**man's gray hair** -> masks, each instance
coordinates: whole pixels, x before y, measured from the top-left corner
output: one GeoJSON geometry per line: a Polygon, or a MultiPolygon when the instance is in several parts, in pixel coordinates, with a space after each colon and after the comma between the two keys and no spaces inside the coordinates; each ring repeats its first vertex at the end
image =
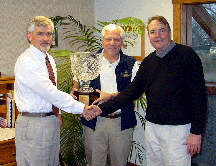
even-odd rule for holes
{"type": "Polygon", "coordinates": [[[41,26],[49,26],[50,24],[51,28],[53,34],[54,30],[54,25],[51,19],[48,18],[44,16],[36,16],[32,18],[31,18],[28,23],[27,26],[27,32],[33,33],[35,29],[36,26],[40,27],[41,26]]]}
{"type": "Polygon", "coordinates": [[[120,36],[123,42],[125,34],[125,31],[122,29],[123,28],[118,25],[114,24],[110,24],[106,26],[102,29],[101,34],[102,36],[102,40],[106,34],[106,31],[109,30],[117,30],[115,29],[119,30],[120,36]]]}
{"type": "Polygon", "coordinates": [[[149,34],[149,25],[153,20],[157,20],[168,27],[168,30],[171,31],[170,25],[169,24],[167,20],[162,16],[156,15],[157,16],[153,16],[148,19],[147,29],[149,34]]]}

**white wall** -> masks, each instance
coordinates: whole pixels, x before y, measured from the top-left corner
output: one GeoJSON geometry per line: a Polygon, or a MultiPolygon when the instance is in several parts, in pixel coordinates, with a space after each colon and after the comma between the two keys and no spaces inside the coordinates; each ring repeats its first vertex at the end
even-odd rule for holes
{"type": "MultiPolygon", "coordinates": [[[[105,21],[111,21],[111,20],[123,18],[128,17],[135,17],[140,19],[147,23],[148,18],[154,15],[161,15],[165,17],[169,23],[172,30],[173,26],[173,9],[172,0],[114,0],[110,1],[104,0],[95,0],[95,23],[97,21],[96,20],[105,21]]],[[[135,130],[134,135],[134,140],[140,142],[143,146],[144,144],[144,130],[143,130],[140,122],[138,120],[138,126],[135,130]]],[[[146,56],[153,51],[154,51],[154,49],[149,42],[148,36],[146,30],[145,41],[145,54],[146,56]]],[[[130,160],[130,162],[135,163],[134,152],[133,155],[132,160],[130,160]]],[[[142,165],[142,166],[146,165],[145,160],[142,165]]],[[[144,115],[141,110],[142,115],[144,115]]]]}

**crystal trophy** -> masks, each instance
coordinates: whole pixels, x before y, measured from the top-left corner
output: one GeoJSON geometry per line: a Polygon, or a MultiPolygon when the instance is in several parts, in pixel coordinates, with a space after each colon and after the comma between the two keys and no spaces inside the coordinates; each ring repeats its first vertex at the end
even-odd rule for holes
{"type": "Polygon", "coordinates": [[[77,98],[77,100],[85,104],[86,105],[91,105],[93,101],[97,99],[100,95],[99,93],[95,92],[95,91],[92,87],[88,86],[90,85],[90,80],[92,80],[98,77],[102,63],[102,59],[103,55],[102,53],[82,52],[76,52],[74,53],[70,53],[71,65],[71,69],[74,76],[79,80],[81,80],[82,84],[81,88],[78,89],[78,91],[75,91],[74,94],[77,98]]]}

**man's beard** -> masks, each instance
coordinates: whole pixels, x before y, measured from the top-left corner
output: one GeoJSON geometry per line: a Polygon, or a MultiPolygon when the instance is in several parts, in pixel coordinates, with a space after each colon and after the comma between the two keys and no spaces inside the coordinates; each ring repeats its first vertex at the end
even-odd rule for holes
{"type": "MultiPolygon", "coordinates": [[[[52,46],[48,45],[45,47],[40,46],[41,51],[47,52],[50,48],[52,46]]],[[[46,44],[48,44],[47,42],[46,44]]]]}

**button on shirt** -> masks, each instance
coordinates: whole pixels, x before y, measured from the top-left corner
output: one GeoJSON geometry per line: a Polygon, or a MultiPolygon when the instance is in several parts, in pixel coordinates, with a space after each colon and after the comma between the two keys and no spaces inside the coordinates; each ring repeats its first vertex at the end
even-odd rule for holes
{"type": "MultiPolygon", "coordinates": [[[[14,95],[15,101],[19,111],[22,112],[40,113],[41,112],[52,112],[52,104],[61,109],[69,113],[79,114],[83,112],[84,108],[84,104],[81,103],[73,99],[74,98],[70,95],[57,89],[53,84],[49,78],[49,73],[45,61],[45,54],[36,48],[32,45],[30,45],[30,48],[26,49],[25,52],[20,55],[16,62],[15,67],[15,72],[14,95]]],[[[55,62],[52,56],[47,54],[51,63],[55,77],[57,83],[57,71],[55,62]]]]}
{"type": "MultiPolygon", "coordinates": [[[[108,93],[116,93],[118,92],[117,88],[117,84],[116,79],[115,69],[118,64],[120,60],[120,56],[119,55],[119,59],[113,63],[111,65],[103,56],[103,60],[101,68],[100,75],[101,91],[108,93]]],[[[138,69],[138,65],[136,61],[135,63],[132,70],[132,73],[131,82],[135,76],[138,69]]],[[[114,113],[120,112],[122,110],[118,110],[114,113]]]]}

